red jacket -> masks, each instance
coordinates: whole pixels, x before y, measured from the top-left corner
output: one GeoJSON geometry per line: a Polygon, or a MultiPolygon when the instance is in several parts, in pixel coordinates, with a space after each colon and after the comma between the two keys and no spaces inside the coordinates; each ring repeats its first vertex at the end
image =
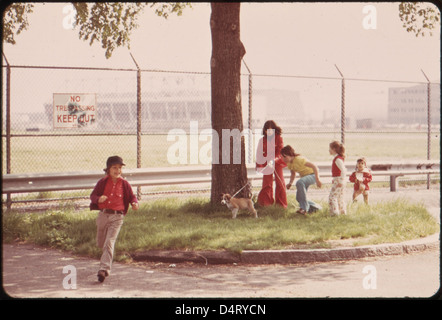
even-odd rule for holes
{"type": "MultiPolygon", "coordinates": [[[[90,210],[100,210],[98,204],[98,200],[102,194],[103,195],[107,180],[107,179],[111,178],[107,175],[99,180],[93,190],[90,196],[91,201],[90,206],[90,210]]],[[[123,185],[122,183],[123,189],[123,200],[125,209],[123,214],[126,215],[130,204],[134,202],[138,203],[137,199],[133,192],[132,188],[128,181],[122,178],[123,185]]]]}
{"type": "Polygon", "coordinates": [[[281,150],[283,147],[283,140],[281,135],[275,133],[275,135],[273,139],[268,140],[266,136],[262,137],[259,142],[257,150],[256,159],[256,168],[263,168],[267,166],[267,160],[277,160],[281,155],[281,150]],[[275,152],[275,159],[267,159],[268,153],[269,148],[274,148],[275,152]]]}
{"type": "MultiPolygon", "coordinates": [[[[362,171],[363,177],[362,183],[365,185],[365,190],[369,190],[369,182],[373,181],[372,180],[372,176],[369,170],[368,169],[366,170],[364,169],[363,173],[362,171]]],[[[355,183],[354,188],[354,190],[358,190],[359,188],[359,183],[361,183],[362,182],[356,179],[356,175],[357,171],[353,172],[349,178],[350,182],[351,182],[355,183]]]]}

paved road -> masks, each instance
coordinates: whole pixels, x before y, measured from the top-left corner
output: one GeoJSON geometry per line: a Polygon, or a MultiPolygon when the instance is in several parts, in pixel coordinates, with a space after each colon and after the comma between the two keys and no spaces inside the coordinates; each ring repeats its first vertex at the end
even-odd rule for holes
{"type": "Polygon", "coordinates": [[[207,266],[203,264],[186,263],[171,265],[167,263],[148,263],[128,264],[114,263],[112,275],[102,283],[98,282],[96,276],[99,261],[82,257],[76,257],[64,252],[26,245],[3,245],[3,288],[10,297],[79,298],[113,297],[124,298],[174,298],[217,297],[222,298],[237,297],[291,298],[308,297],[430,297],[436,294],[439,289],[440,279],[440,252],[437,248],[407,255],[370,258],[355,261],[318,263],[299,265],[223,265],[207,266]],[[77,285],[75,289],[69,288],[73,284],[77,285]]]}

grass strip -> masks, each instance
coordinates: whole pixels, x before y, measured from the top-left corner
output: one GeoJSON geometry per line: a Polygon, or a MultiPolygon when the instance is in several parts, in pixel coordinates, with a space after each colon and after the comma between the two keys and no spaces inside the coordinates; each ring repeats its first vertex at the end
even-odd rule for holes
{"type": "MultiPolygon", "coordinates": [[[[422,203],[412,203],[404,199],[367,205],[363,204],[348,204],[348,215],[330,217],[327,203],[321,203],[323,209],[315,213],[304,216],[295,213],[296,209],[292,204],[288,209],[273,207],[258,208],[259,218],[255,219],[245,212],[240,213],[235,221],[226,207],[213,207],[206,198],[168,198],[143,203],[138,211],[129,211],[116,243],[116,261],[122,261],[130,257],[131,253],[142,250],[227,250],[233,252],[248,250],[311,248],[329,248],[332,241],[351,240],[351,246],[400,242],[427,236],[439,232],[439,225],[422,203]]],[[[3,242],[21,241],[70,251],[74,253],[98,258],[102,252],[95,244],[97,211],[79,210],[65,206],[61,209],[37,213],[3,212],[3,242]]],[[[289,197],[290,202],[296,204],[296,200],[289,197]]]]}

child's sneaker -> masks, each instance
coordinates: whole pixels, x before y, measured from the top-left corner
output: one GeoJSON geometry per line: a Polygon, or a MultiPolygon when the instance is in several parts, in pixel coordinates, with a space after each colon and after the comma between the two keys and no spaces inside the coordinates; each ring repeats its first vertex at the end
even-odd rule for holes
{"type": "Polygon", "coordinates": [[[99,282],[103,282],[105,280],[105,276],[106,277],[109,275],[107,271],[103,270],[99,270],[97,275],[98,279],[99,282]]]}

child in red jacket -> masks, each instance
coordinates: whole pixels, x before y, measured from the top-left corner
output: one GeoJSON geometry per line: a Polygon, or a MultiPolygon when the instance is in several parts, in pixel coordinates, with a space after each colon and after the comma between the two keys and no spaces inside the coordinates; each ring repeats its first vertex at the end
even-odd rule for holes
{"type": "Polygon", "coordinates": [[[361,158],[357,160],[356,171],[352,173],[349,179],[354,185],[353,202],[356,202],[356,198],[361,194],[363,194],[365,204],[368,204],[369,184],[372,180],[372,175],[367,167],[365,158],[361,158]]]}
{"type": "Polygon", "coordinates": [[[122,226],[124,218],[130,206],[136,211],[139,207],[138,200],[134,194],[131,185],[122,176],[122,168],[125,164],[120,156],[111,156],[107,160],[105,172],[106,176],[99,180],[96,185],[90,196],[91,201],[90,206],[90,210],[100,210],[96,221],[97,229],[97,245],[103,250],[100,262],[100,267],[97,276],[101,283],[110,273],[116,239],[122,226]]]}

